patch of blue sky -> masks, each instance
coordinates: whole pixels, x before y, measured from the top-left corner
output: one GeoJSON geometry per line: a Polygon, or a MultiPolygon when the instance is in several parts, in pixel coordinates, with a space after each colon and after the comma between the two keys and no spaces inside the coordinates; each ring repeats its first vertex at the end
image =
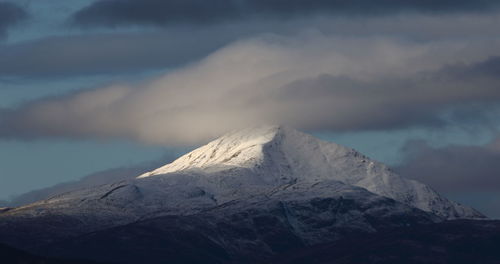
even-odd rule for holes
{"type": "Polygon", "coordinates": [[[23,142],[3,140],[0,144],[0,200],[4,199],[33,190],[51,186],[62,182],[73,181],[95,172],[112,168],[132,166],[140,163],[158,160],[167,154],[176,156],[185,153],[188,149],[177,149],[158,146],[147,146],[135,143],[115,140],[111,141],[67,141],[63,140],[53,141],[47,140],[23,142]]]}

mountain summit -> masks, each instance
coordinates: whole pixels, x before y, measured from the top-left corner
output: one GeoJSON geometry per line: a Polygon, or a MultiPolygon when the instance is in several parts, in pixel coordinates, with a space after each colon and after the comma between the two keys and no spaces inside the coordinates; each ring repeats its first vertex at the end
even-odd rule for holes
{"type": "Polygon", "coordinates": [[[463,218],[481,218],[485,216],[473,209],[448,200],[424,184],[398,176],[385,165],[373,160],[354,150],[331,142],[327,142],[285,126],[262,126],[229,133],[183,156],[171,163],[152,171],[139,176],[138,179],[181,173],[186,174],[203,174],[215,181],[225,189],[237,190],[241,193],[267,186],[276,187],[308,182],[315,183],[330,180],[334,180],[349,185],[361,187],[375,194],[390,198],[403,203],[448,219],[463,218]],[[227,172],[231,172],[231,176],[224,176],[227,172]]]}

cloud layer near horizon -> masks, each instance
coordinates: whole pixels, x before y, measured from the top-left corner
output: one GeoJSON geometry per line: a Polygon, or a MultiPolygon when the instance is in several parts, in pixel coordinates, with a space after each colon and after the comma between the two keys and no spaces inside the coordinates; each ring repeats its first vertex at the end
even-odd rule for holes
{"type": "Polygon", "coordinates": [[[441,192],[449,193],[472,192],[496,192],[500,191],[500,165],[498,161],[500,160],[500,137],[490,143],[482,146],[452,145],[440,148],[431,147],[424,141],[410,141],[404,148],[405,158],[404,162],[396,170],[403,176],[424,182],[441,192]]]}
{"type": "Polygon", "coordinates": [[[446,42],[419,43],[379,37],[334,37],[315,32],[308,32],[293,37],[265,36],[239,41],[217,51],[198,63],[166,74],[153,80],[137,85],[119,84],[35,101],[0,113],[0,136],[6,138],[20,138],[29,139],[42,137],[93,138],[127,138],[155,144],[182,145],[199,143],[219,135],[227,130],[264,123],[281,123],[308,130],[351,131],[404,128],[415,126],[442,126],[447,124],[444,113],[459,119],[468,117],[461,114],[473,105],[479,115],[491,110],[487,107],[500,102],[500,57],[489,57],[497,41],[490,41],[485,49],[479,51],[472,43],[446,42]]]}

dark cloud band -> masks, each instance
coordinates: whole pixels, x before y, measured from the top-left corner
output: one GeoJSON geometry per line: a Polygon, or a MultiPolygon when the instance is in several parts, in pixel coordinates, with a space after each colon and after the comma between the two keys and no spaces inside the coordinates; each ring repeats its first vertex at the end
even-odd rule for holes
{"type": "Polygon", "coordinates": [[[171,34],[159,32],[153,33],[103,34],[49,37],[20,43],[0,45],[0,76],[11,77],[44,78],[53,78],[80,75],[127,73],[140,73],[147,70],[163,69],[178,66],[201,57],[225,44],[232,36],[225,36],[208,40],[202,32],[196,36],[207,39],[203,45],[198,45],[198,40],[189,34],[183,33],[175,34],[175,38],[171,34]]]}
{"type": "Polygon", "coordinates": [[[356,15],[376,15],[407,11],[412,12],[440,13],[461,12],[475,12],[496,9],[500,3],[493,0],[481,0],[477,1],[459,0],[383,0],[376,1],[370,0],[313,0],[309,1],[297,0],[213,0],[209,1],[199,0],[101,0],[95,2],[72,15],[72,21],[76,24],[82,26],[109,26],[132,25],[166,25],[179,23],[192,24],[210,23],[254,17],[278,18],[302,16],[311,14],[356,15]]]}

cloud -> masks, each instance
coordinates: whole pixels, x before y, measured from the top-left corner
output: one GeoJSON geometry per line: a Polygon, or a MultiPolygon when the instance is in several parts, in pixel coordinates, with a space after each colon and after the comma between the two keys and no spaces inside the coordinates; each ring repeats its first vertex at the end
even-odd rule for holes
{"type": "Polygon", "coordinates": [[[292,0],[214,0],[210,1],[196,0],[176,0],[172,1],[152,0],[100,0],[93,3],[75,13],[72,17],[73,23],[82,26],[110,26],[133,25],[155,25],[188,24],[201,25],[225,21],[259,17],[276,18],[299,17],[311,14],[356,15],[375,15],[393,13],[405,11],[415,12],[438,13],[463,12],[476,12],[497,9],[499,1],[489,0],[478,1],[458,0],[437,0],[432,1],[424,0],[404,0],[400,1],[386,0],[379,1],[361,0],[316,0],[312,1],[292,0]]]}
{"type": "Polygon", "coordinates": [[[171,72],[138,85],[115,85],[37,100],[14,109],[9,109],[0,114],[0,136],[6,138],[30,139],[42,137],[93,138],[126,138],[151,143],[174,145],[196,144],[220,135],[228,130],[263,123],[281,123],[308,130],[352,131],[402,128],[416,126],[444,126],[448,121],[440,116],[444,110],[465,109],[471,104],[494,105],[500,102],[499,79],[496,68],[500,61],[499,57],[482,58],[476,54],[476,58],[466,56],[469,47],[446,42],[428,44],[381,38],[336,38],[313,32],[292,37],[266,36],[237,42],[214,53],[198,63],[171,72]],[[462,62],[457,63],[455,59],[460,53],[462,62]]]}
{"type": "Polygon", "coordinates": [[[200,58],[222,46],[232,38],[230,35],[209,39],[206,36],[209,32],[198,32],[197,37],[205,38],[204,45],[199,45],[198,39],[185,32],[156,32],[152,33],[126,33],[59,36],[50,37],[18,43],[0,45],[0,76],[15,77],[43,78],[48,77],[62,77],[78,75],[123,73],[135,73],[147,70],[175,67],[200,58]]]}
{"type": "Polygon", "coordinates": [[[25,10],[18,6],[14,4],[6,2],[0,2],[0,38],[2,38],[6,37],[7,31],[10,27],[14,25],[27,18],[28,16],[25,10]]]}
{"type": "Polygon", "coordinates": [[[500,22],[500,15],[496,14],[450,15],[445,17],[414,14],[379,17],[364,18],[360,17],[328,18],[318,16],[305,18],[296,18],[289,20],[281,20],[263,21],[258,19],[220,24],[204,27],[172,27],[148,31],[92,33],[73,35],[51,36],[28,41],[0,44],[0,77],[11,78],[52,78],[98,74],[135,74],[150,70],[161,70],[178,67],[197,60],[232,42],[261,34],[278,34],[292,37],[304,31],[315,30],[329,36],[348,37],[362,36],[368,42],[370,37],[375,39],[381,36],[404,39],[410,41],[426,41],[444,40],[455,43],[449,45],[472,47],[460,54],[464,61],[490,54],[498,54],[498,44],[496,28],[500,22]],[[429,28],[423,32],[421,28],[429,28]]]}
{"type": "Polygon", "coordinates": [[[430,146],[424,141],[412,141],[407,144],[404,149],[406,157],[402,165],[395,169],[403,176],[424,182],[441,192],[450,193],[499,192],[500,188],[500,149],[500,138],[484,146],[474,146],[452,145],[440,148],[435,148],[430,146]]]}

